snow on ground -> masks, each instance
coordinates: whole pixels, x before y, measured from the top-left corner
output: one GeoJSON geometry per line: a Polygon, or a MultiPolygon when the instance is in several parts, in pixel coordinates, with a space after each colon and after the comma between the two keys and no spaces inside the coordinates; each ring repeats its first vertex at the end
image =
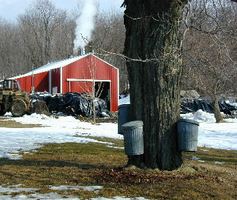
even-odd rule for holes
{"type": "Polygon", "coordinates": [[[182,118],[195,120],[195,121],[199,122],[198,142],[198,146],[202,146],[206,147],[222,149],[233,150],[237,150],[237,119],[225,119],[225,123],[215,123],[215,121],[214,114],[203,112],[205,111],[199,110],[194,114],[190,113],[182,115],[181,116],[182,118]]]}
{"type": "Polygon", "coordinates": [[[108,198],[101,197],[97,198],[93,198],[90,200],[146,200],[146,199],[142,197],[128,198],[124,197],[120,197],[108,198]]]}
{"type": "Polygon", "coordinates": [[[198,112],[192,113],[182,114],[181,117],[185,119],[190,119],[196,121],[200,123],[215,123],[215,119],[214,114],[205,112],[201,110],[196,111],[198,112]]]}
{"type": "Polygon", "coordinates": [[[103,189],[103,187],[101,186],[74,186],[62,185],[60,186],[50,186],[49,189],[54,190],[66,191],[71,190],[82,190],[92,192],[97,191],[103,189]]]}
{"type": "Polygon", "coordinates": [[[65,197],[60,195],[56,193],[49,193],[43,194],[35,193],[31,193],[33,194],[24,195],[26,194],[14,195],[15,194],[11,195],[10,194],[8,195],[0,195],[0,200],[33,200],[31,199],[40,200],[80,200],[79,198],[71,197],[65,197]]]}
{"type": "MultiPolygon", "coordinates": [[[[16,159],[20,158],[19,153],[22,152],[26,152],[38,148],[47,143],[54,143],[75,142],[79,143],[98,142],[97,140],[88,138],[87,136],[105,137],[122,139],[121,135],[117,134],[117,124],[111,123],[91,124],[86,122],[82,122],[72,117],[50,117],[43,115],[32,114],[32,115],[15,118],[10,117],[4,120],[13,120],[25,124],[37,124],[42,125],[42,127],[32,128],[0,128],[0,158],[4,157],[12,159],[16,159]]],[[[191,119],[199,122],[199,127],[198,146],[203,146],[216,148],[237,150],[237,119],[227,119],[225,123],[216,124],[213,114],[206,113],[200,110],[193,114],[191,113],[180,116],[183,118],[191,119]]],[[[43,194],[38,193],[38,189],[32,188],[23,188],[19,185],[8,187],[0,186],[0,200],[6,200],[17,199],[21,200],[34,199],[64,199],[66,198],[54,192],[43,194]],[[23,194],[15,195],[16,193],[20,193],[22,192],[26,192],[30,194],[23,194]]],[[[95,192],[103,188],[100,186],[88,186],[84,187],[80,186],[65,186],[49,186],[53,190],[83,190],[95,192]]],[[[91,200],[145,200],[145,198],[141,197],[134,198],[118,197],[110,198],[98,197],[91,200]]],[[[79,199],[75,197],[69,196],[66,199],[75,200],[79,199]]],[[[110,143],[104,143],[112,147],[114,146],[110,143]]],[[[198,158],[192,158],[197,160],[201,162],[203,161],[198,158]]],[[[215,163],[219,165],[223,163],[215,163]]]]}
{"type": "Polygon", "coordinates": [[[212,123],[201,123],[200,126],[198,141],[198,146],[202,146],[214,148],[230,150],[237,150],[237,119],[235,123],[227,123],[229,122],[223,123],[214,124],[212,123]]]}
{"type": "Polygon", "coordinates": [[[22,188],[21,185],[14,185],[12,186],[0,186],[0,200],[7,200],[16,199],[20,200],[31,199],[61,199],[63,198],[56,193],[40,194],[37,193],[38,189],[32,188],[22,188]],[[33,193],[31,194],[26,195],[20,194],[22,195],[13,195],[11,194],[21,193],[23,192],[28,193],[33,193]]]}
{"type": "MultiPolygon", "coordinates": [[[[58,199],[56,200],[65,200],[63,199],[72,200],[80,200],[79,198],[71,196],[67,196],[67,197],[59,195],[58,193],[54,192],[47,193],[43,194],[38,193],[38,189],[32,188],[21,188],[21,185],[14,185],[12,186],[0,186],[0,200],[10,200],[14,199],[19,200],[28,200],[32,199],[43,200],[49,199],[48,200],[58,199]],[[20,192],[24,192],[29,194],[22,194],[16,195],[16,193],[22,193],[20,192]]],[[[69,190],[82,190],[92,192],[96,192],[104,188],[101,186],[58,186],[56,187],[50,186],[49,189],[54,190],[68,191],[69,190]]],[[[122,197],[117,197],[111,198],[97,197],[99,198],[91,198],[91,200],[146,200],[145,198],[141,197],[130,198],[122,197]]]]}
{"type": "MultiPolygon", "coordinates": [[[[0,157],[3,157],[13,159],[20,159],[19,153],[36,149],[47,143],[57,143],[74,142],[79,143],[98,142],[97,140],[88,138],[86,136],[103,137],[122,139],[121,135],[117,134],[117,124],[113,123],[109,123],[93,124],[85,122],[82,122],[70,116],[56,118],[43,115],[34,114],[16,118],[9,117],[7,120],[11,120],[13,119],[18,122],[25,124],[39,124],[43,127],[31,128],[0,128],[0,157]]],[[[230,119],[226,120],[226,123],[215,123],[214,115],[200,110],[193,114],[191,112],[180,117],[190,119],[200,122],[199,129],[198,146],[213,147],[211,148],[230,149],[237,150],[237,119],[230,119]]],[[[109,145],[114,145],[106,143],[109,145]]]]}
{"type": "MultiPolygon", "coordinates": [[[[214,114],[208,113],[201,110],[198,110],[198,111],[194,113],[190,113],[181,115],[182,118],[189,119],[199,122],[198,145],[199,146],[214,148],[224,149],[231,150],[237,150],[237,119],[227,119],[226,118],[225,123],[215,123],[215,119],[214,114]]],[[[128,94],[128,96],[120,99],[120,105],[125,104],[130,104],[130,97],[128,94]]],[[[237,106],[237,104],[232,104],[233,106],[237,106]]]]}
{"type": "MultiPolygon", "coordinates": [[[[85,122],[82,122],[72,117],[60,117],[56,118],[43,115],[32,114],[17,118],[9,118],[6,120],[11,120],[13,119],[18,122],[25,124],[39,124],[46,127],[28,128],[0,128],[0,157],[3,157],[13,159],[20,159],[19,153],[36,149],[47,143],[57,143],[74,142],[78,143],[99,142],[94,139],[87,138],[87,136],[103,137],[114,138],[122,139],[121,135],[117,134],[117,124],[111,123],[93,124],[85,122]]],[[[105,144],[112,145],[110,142],[105,144]]]]}

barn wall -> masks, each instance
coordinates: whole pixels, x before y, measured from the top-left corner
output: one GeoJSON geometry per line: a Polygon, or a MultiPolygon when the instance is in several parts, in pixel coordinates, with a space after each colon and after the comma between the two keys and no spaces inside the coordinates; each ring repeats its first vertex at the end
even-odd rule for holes
{"type": "Polygon", "coordinates": [[[17,79],[19,83],[22,90],[26,92],[30,93],[32,89],[32,84],[34,84],[35,90],[35,92],[41,92],[48,91],[49,86],[48,79],[48,72],[42,72],[44,73],[36,74],[35,73],[34,77],[32,76],[28,76],[20,78],[17,79]]]}
{"type": "Polygon", "coordinates": [[[35,92],[42,92],[46,91],[49,92],[49,80],[48,82],[49,78],[49,74],[48,72],[44,72],[39,74],[34,75],[34,82],[35,92]]]}
{"type": "Polygon", "coordinates": [[[32,78],[31,76],[28,76],[20,78],[17,79],[20,85],[22,91],[29,92],[29,93],[31,92],[32,78]]]}
{"type": "Polygon", "coordinates": [[[85,92],[90,94],[91,93],[92,95],[92,87],[93,83],[92,82],[88,82],[82,81],[84,82],[79,81],[81,82],[68,82],[69,85],[70,83],[69,91],[70,92],[76,92],[81,93],[85,92]]]}
{"type": "Polygon", "coordinates": [[[111,96],[111,111],[117,111],[118,109],[118,70],[115,68],[106,63],[101,60],[96,58],[96,57],[90,55],[77,61],[63,68],[63,74],[62,78],[63,86],[62,92],[64,93],[72,91],[72,87],[74,91],[83,92],[90,92],[89,88],[90,88],[89,82],[85,83],[71,82],[71,88],[69,88],[69,84],[67,80],[68,78],[81,79],[85,79],[106,80],[111,80],[111,86],[110,90],[111,96]],[[85,87],[84,91],[82,88],[82,83],[85,87]]]}

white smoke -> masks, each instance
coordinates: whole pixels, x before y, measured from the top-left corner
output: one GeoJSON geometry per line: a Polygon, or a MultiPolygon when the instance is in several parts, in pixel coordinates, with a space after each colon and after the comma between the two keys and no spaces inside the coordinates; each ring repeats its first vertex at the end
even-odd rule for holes
{"type": "Polygon", "coordinates": [[[83,0],[82,10],[80,15],[76,22],[77,27],[76,28],[76,37],[74,43],[74,51],[77,51],[80,47],[80,49],[84,49],[84,48],[88,42],[91,38],[95,23],[95,18],[97,11],[97,4],[96,0],[85,0],[84,2],[83,0]]]}

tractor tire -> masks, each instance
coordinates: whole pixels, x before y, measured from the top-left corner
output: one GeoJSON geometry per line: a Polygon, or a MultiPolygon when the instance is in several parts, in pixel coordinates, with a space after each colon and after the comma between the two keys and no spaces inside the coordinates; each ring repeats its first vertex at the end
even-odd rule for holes
{"type": "Polygon", "coordinates": [[[14,117],[19,117],[24,115],[27,111],[27,106],[24,100],[20,99],[16,99],[18,100],[14,100],[12,105],[11,108],[11,112],[14,117]]]}
{"type": "Polygon", "coordinates": [[[49,116],[50,114],[49,110],[45,101],[39,100],[33,103],[33,107],[32,111],[33,113],[42,114],[49,116]]]}

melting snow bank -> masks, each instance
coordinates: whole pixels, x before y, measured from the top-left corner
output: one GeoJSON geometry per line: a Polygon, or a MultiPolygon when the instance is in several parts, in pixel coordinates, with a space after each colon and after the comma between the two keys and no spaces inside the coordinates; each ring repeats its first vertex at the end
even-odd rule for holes
{"type": "Polygon", "coordinates": [[[185,119],[190,119],[196,121],[200,123],[204,122],[211,123],[215,123],[216,120],[215,119],[214,114],[205,112],[201,110],[196,111],[198,112],[192,113],[182,114],[181,117],[185,119]]]}
{"type": "Polygon", "coordinates": [[[182,118],[187,119],[191,119],[196,121],[199,122],[198,146],[201,146],[213,148],[231,150],[237,150],[237,119],[226,119],[224,123],[215,123],[215,119],[214,114],[203,112],[205,111],[199,110],[195,113],[190,113],[182,115],[181,116],[182,118]]]}

